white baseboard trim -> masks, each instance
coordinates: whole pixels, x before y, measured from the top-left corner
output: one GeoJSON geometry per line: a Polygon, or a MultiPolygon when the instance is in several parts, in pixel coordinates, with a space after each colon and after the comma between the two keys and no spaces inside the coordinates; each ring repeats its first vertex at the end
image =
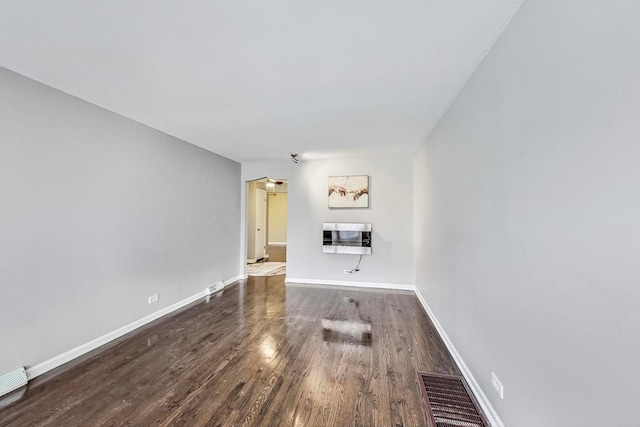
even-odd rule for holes
{"type": "Polygon", "coordinates": [[[225,287],[237,281],[247,279],[248,277],[249,276],[245,274],[241,274],[225,281],[223,283],[225,287]]]}
{"type": "Polygon", "coordinates": [[[342,286],[353,287],[368,288],[415,291],[415,285],[370,282],[363,282],[349,281],[335,280],[315,279],[293,278],[285,277],[285,283],[315,284],[323,285],[342,286]]]}
{"type": "MultiPolygon", "coordinates": [[[[140,319],[97,338],[54,357],[30,367],[26,368],[27,379],[31,380],[45,373],[87,353],[143,326],[192,303],[200,298],[204,298],[207,294],[206,289],[200,292],[187,298],[146,316],[140,319]]],[[[246,278],[248,276],[240,275],[223,282],[225,287],[232,283],[246,278]]]]}
{"type": "Polygon", "coordinates": [[[504,424],[475,379],[473,375],[467,366],[437,319],[435,315],[420,292],[414,287],[416,295],[431,321],[434,325],[438,333],[444,342],[447,348],[475,396],[476,396],[481,407],[490,422],[491,426],[496,427],[504,427],[504,424]]]}
{"type": "Polygon", "coordinates": [[[268,242],[268,245],[275,246],[286,246],[287,244],[287,242],[268,242]]]}

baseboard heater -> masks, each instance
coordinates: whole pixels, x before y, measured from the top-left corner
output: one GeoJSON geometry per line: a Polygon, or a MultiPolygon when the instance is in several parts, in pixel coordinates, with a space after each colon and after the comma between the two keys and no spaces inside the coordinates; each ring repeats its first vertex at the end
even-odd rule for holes
{"type": "Polygon", "coordinates": [[[0,397],[22,387],[26,385],[28,381],[26,374],[25,368],[20,368],[15,370],[4,375],[0,376],[0,397]]]}

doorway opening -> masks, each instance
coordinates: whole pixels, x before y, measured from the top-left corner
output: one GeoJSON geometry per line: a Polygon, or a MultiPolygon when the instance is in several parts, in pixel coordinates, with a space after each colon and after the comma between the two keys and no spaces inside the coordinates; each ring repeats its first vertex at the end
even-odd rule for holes
{"type": "Polygon", "coordinates": [[[248,276],[269,276],[286,274],[287,222],[287,210],[288,204],[286,180],[269,178],[263,178],[247,182],[247,246],[247,262],[246,271],[248,276]]]}

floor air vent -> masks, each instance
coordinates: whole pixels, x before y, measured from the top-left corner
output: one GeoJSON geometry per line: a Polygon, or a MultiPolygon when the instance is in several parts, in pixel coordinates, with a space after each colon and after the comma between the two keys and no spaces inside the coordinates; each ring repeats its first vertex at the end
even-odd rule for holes
{"type": "Polygon", "coordinates": [[[434,427],[489,427],[489,423],[484,416],[463,378],[456,376],[418,372],[430,418],[434,427]]]}

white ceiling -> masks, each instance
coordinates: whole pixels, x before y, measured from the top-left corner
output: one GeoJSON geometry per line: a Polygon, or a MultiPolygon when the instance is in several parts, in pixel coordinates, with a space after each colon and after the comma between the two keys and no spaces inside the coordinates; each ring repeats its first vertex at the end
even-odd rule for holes
{"type": "Polygon", "coordinates": [[[0,65],[36,80],[181,139],[239,161],[288,158],[289,153],[300,153],[304,159],[414,151],[437,123],[523,0],[195,0],[182,2],[174,0],[0,0],[0,65]]]}

